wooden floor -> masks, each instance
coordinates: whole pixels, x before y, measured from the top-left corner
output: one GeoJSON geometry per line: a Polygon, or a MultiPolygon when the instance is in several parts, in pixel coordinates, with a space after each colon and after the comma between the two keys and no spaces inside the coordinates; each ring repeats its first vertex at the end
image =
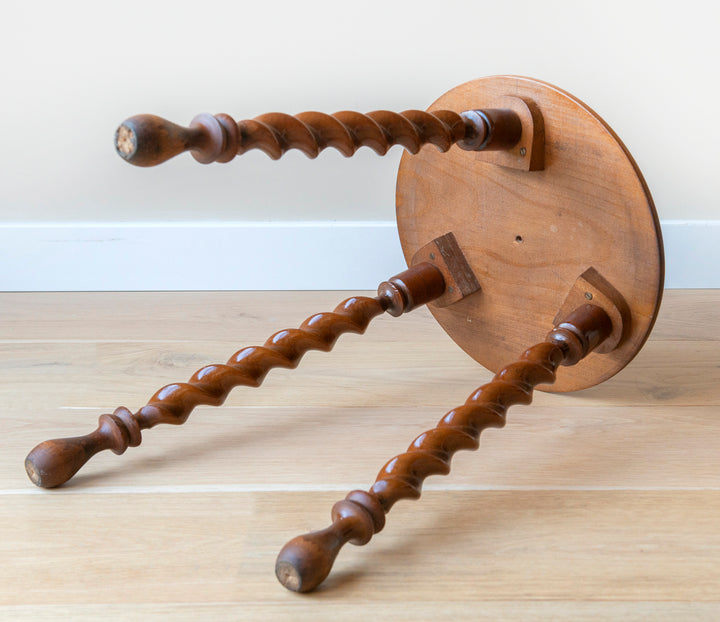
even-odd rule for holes
{"type": "Polygon", "coordinates": [[[290,537],[329,525],[330,506],[352,489],[369,487],[382,465],[491,376],[451,343],[424,308],[402,318],[375,319],[365,336],[343,335],[331,354],[310,352],[296,370],[273,370],[259,389],[238,388],[221,408],[199,407],[184,426],[159,426],[143,433],[143,444],[119,456],[103,451],[68,484],[52,492],[35,488],[24,475],[23,458],[41,440],[92,432],[98,416],[122,404],[136,411],[162,384],[187,380],[196,369],[210,362],[224,362],[238,347],[262,343],[273,331],[298,325],[308,314],[333,308],[344,293],[92,293],[0,294],[1,399],[0,506],[0,618],[12,620],[178,619],[393,620],[720,620],[720,291],[668,291],[652,339],[629,367],[605,384],[571,396],[537,393],[534,404],[511,409],[505,429],[484,432],[479,452],[459,452],[450,476],[429,478],[420,501],[399,503],[388,516],[388,526],[365,547],[346,546],[322,589],[307,596],[288,592],[274,579],[274,556],[290,537]]]}

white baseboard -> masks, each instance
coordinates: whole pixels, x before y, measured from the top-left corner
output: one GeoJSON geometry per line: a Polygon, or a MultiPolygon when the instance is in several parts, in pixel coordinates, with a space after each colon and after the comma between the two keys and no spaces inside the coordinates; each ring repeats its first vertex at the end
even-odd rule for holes
{"type": "Polygon", "coordinates": [[[0,256],[4,269],[0,275],[0,291],[101,291],[375,289],[379,275],[381,280],[406,268],[394,222],[185,222],[181,223],[150,223],[16,224],[0,227],[0,256]]]}
{"type": "Polygon", "coordinates": [[[664,241],[666,272],[665,285],[666,289],[677,288],[720,288],[720,220],[703,221],[699,220],[666,220],[661,222],[664,241]]]}
{"type": "MultiPolygon", "coordinates": [[[[139,223],[6,223],[0,226],[0,291],[112,291],[195,290],[373,290],[379,281],[405,268],[394,222],[322,222],[139,223]]],[[[687,221],[669,220],[662,223],[666,256],[666,288],[720,288],[720,221],[687,221]]]]}

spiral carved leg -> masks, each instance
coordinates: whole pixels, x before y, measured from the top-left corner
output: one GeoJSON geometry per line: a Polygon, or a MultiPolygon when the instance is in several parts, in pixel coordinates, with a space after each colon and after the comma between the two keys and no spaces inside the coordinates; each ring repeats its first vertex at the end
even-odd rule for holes
{"type": "Polygon", "coordinates": [[[406,498],[415,499],[420,497],[422,484],[426,477],[436,474],[449,474],[452,456],[460,449],[474,450],[479,446],[479,434],[487,427],[504,427],[506,410],[513,404],[529,404],[532,399],[532,390],[539,384],[554,382],[558,365],[574,365],[610,335],[612,328],[611,320],[602,308],[592,305],[584,305],[572,313],[549,333],[545,341],[526,350],[518,361],[499,371],[491,382],[478,388],[463,405],[448,412],[434,429],[423,433],[414,440],[406,452],[391,459],[380,471],[376,481],[369,491],[353,491],[343,500],[335,504],[332,510],[332,524],[324,530],[297,537],[286,544],[277,558],[276,576],[287,589],[303,592],[314,589],[328,576],[339,550],[348,542],[359,545],[365,544],[384,527],[386,514],[397,501],[406,498]]]}
{"type": "Polygon", "coordinates": [[[264,114],[250,120],[237,121],[225,114],[200,114],[193,119],[188,129],[153,115],[138,115],[125,120],[116,131],[115,142],[118,154],[130,163],[140,166],[155,166],[187,150],[201,163],[226,162],[252,149],[259,149],[275,160],[291,149],[296,149],[313,159],[325,148],[333,147],[347,157],[351,156],[361,147],[366,146],[383,156],[393,145],[400,145],[415,155],[425,144],[431,144],[444,153],[454,144],[468,151],[508,149],[519,141],[522,131],[520,119],[515,112],[506,109],[492,110],[472,110],[459,113],[447,110],[428,112],[413,110],[402,112],[376,111],[365,114],[351,111],[343,111],[331,115],[318,112],[304,112],[294,116],[281,113],[264,114]]]}
{"type": "Polygon", "coordinates": [[[310,350],[330,351],[341,333],[363,333],[373,318],[385,312],[397,316],[441,296],[445,290],[445,280],[439,269],[430,263],[421,263],[379,285],[377,298],[352,297],[339,304],[332,313],[322,313],[311,316],[297,329],[282,330],[271,336],[264,345],[244,348],[232,355],[226,364],[208,365],[197,371],[187,383],[170,384],[157,391],[146,405],[134,414],[124,407],[117,408],[112,415],[100,415],[98,429],[86,436],[45,441],[32,450],[25,460],[26,472],[36,485],[47,488],[58,486],[68,480],[96,453],[109,448],[117,455],[141,443],[141,431],[162,423],[179,425],[185,422],[195,406],[202,404],[217,406],[223,403],[232,388],[241,385],[258,387],[271,369],[276,367],[295,368],[304,354],[310,350]]]}

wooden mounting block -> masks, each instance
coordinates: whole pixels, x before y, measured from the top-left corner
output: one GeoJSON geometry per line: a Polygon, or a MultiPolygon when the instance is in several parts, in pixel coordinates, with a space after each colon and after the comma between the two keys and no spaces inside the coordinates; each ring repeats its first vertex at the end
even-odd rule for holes
{"type": "Polygon", "coordinates": [[[568,93],[543,82],[526,78],[501,76],[475,80],[452,89],[428,108],[458,111],[505,106],[514,99],[541,116],[531,132],[544,149],[542,170],[527,170],[522,161],[530,159],[529,147],[523,147],[531,115],[522,116],[524,138],[513,150],[502,152],[470,152],[452,148],[447,154],[425,148],[415,155],[403,154],[397,181],[397,222],[403,251],[408,264],[427,242],[452,231],[482,290],[447,307],[428,304],[435,318],[460,347],[482,365],[496,372],[526,346],[542,339],[578,278],[591,267],[620,294],[629,307],[629,321],[621,343],[611,353],[593,353],[580,363],[564,370],[553,385],[540,388],[555,392],[575,391],[604,382],[628,364],[644,344],[653,326],[661,300],[664,277],[664,256],[659,222],[649,190],[633,158],[615,133],[594,111],[568,93]],[[501,154],[507,161],[494,159],[501,154]]]}

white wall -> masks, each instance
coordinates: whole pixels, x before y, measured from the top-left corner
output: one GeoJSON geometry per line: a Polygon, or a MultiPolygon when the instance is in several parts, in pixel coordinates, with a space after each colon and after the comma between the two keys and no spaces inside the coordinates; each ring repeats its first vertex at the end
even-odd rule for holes
{"type": "MultiPolygon", "coordinates": [[[[113,151],[112,138],[116,126],[129,115],[150,111],[185,125],[198,111],[226,112],[240,119],[271,111],[283,112],[425,108],[444,91],[475,77],[503,73],[530,75],[556,84],[585,100],[613,126],[636,158],[652,190],[662,220],[720,220],[720,126],[715,119],[720,93],[717,64],[720,57],[717,9],[709,2],[595,2],[528,0],[497,2],[400,2],[367,0],[362,2],[247,2],[224,0],[157,2],[145,0],[4,2],[0,16],[0,84],[2,88],[0,229],[11,223],[59,224],[190,221],[389,221],[394,219],[394,185],[400,147],[383,159],[365,149],[349,160],[329,150],[313,161],[294,151],[275,163],[258,151],[226,165],[202,166],[186,155],[155,169],[137,169],[122,162],[113,151]]],[[[4,239],[13,239],[13,229],[6,229],[4,239]]]]}

